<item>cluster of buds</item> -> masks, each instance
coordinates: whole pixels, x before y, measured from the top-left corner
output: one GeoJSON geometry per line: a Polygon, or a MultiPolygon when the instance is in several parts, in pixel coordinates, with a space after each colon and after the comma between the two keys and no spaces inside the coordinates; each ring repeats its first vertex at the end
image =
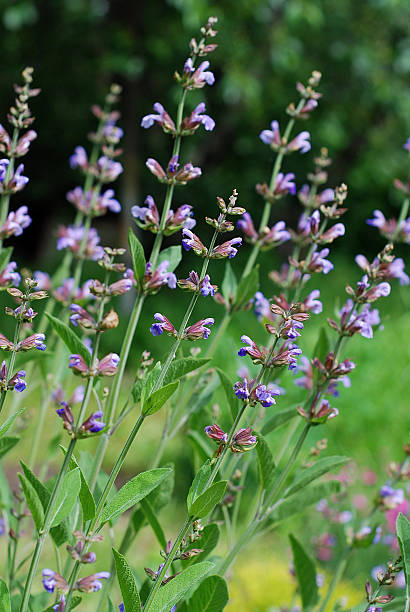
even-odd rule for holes
{"type": "Polygon", "coordinates": [[[38,350],[43,351],[46,349],[46,345],[44,343],[45,335],[41,333],[36,333],[19,342],[15,344],[9,340],[2,334],[0,334],[0,348],[4,350],[17,352],[22,351],[27,351],[35,348],[38,350]]]}
{"type": "Polygon", "coordinates": [[[126,293],[132,289],[133,283],[132,279],[125,277],[114,282],[108,285],[102,283],[97,279],[92,281],[89,286],[89,290],[91,294],[98,298],[117,296],[122,295],[126,293]]]}
{"type": "Polygon", "coordinates": [[[84,191],[81,187],[77,186],[76,188],[68,192],[66,196],[68,201],[73,204],[75,208],[87,216],[102,216],[109,210],[114,213],[119,213],[121,210],[121,205],[114,197],[114,191],[111,189],[107,189],[104,193],[100,194],[99,189],[95,188],[91,190],[84,191]]]}
{"type": "Polygon", "coordinates": [[[119,102],[122,89],[120,85],[113,83],[105,99],[105,107],[104,109],[97,105],[93,105],[91,110],[94,115],[100,122],[99,128],[97,132],[88,134],[88,137],[91,142],[101,145],[105,154],[109,153],[108,147],[113,144],[117,144],[122,136],[122,130],[115,125],[120,117],[120,112],[111,110],[113,105],[119,102]]]}
{"type": "Polygon", "coordinates": [[[334,190],[329,188],[317,194],[317,188],[328,180],[328,175],[326,168],[330,165],[332,161],[328,156],[328,149],[322,146],[319,156],[314,158],[315,167],[313,173],[308,173],[307,178],[314,187],[313,191],[307,184],[303,185],[298,194],[299,201],[306,209],[316,208],[320,208],[321,205],[334,200],[335,196],[334,190]]]}
{"type": "Polygon", "coordinates": [[[310,77],[306,86],[299,82],[297,83],[296,88],[303,101],[297,108],[293,102],[288,105],[286,111],[292,118],[307,119],[309,116],[310,112],[316,108],[318,104],[317,100],[323,95],[316,91],[316,89],[320,82],[322,76],[320,72],[315,70],[310,77]]]}
{"type": "Polygon", "coordinates": [[[399,558],[393,562],[389,561],[385,570],[381,568],[376,574],[376,578],[379,588],[374,593],[371,584],[369,580],[366,581],[365,588],[366,598],[369,605],[366,610],[366,612],[382,612],[382,608],[377,604],[388,604],[394,599],[394,595],[391,594],[379,595],[380,588],[384,586],[389,586],[393,584],[397,575],[403,570],[402,558],[399,558]]]}
{"type": "MultiPolygon", "coordinates": [[[[324,198],[320,205],[320,210],[325,217],[329,219],[338,219],[348,210],[344,205],[348,192],[348,187],[343,183],[334,190],[334,194],[333,201],[324,197],[323,194],[327,191],[322,192],[322,199],[324,198]]],[[[327,194],[330,196],[330,193],[327,194]]]]}
{"type": "Polygon", "coordinates": [[[241,335],[241,342],[245,344],[245,346],[240,348],[238,352],[239,356],[249,355],[255,364],[265,365],[269,368],[274,367],[282,367],[287,365],[289,370],[293,370],[297,365],[297,359],[301,354],[302,352],[300,348],[289,340],[284,342],[277,352],[272,355],[269,361],[267,361],[268,354],[268,350],[266,347],[258,346],[252,339],[245,335],[241,335]]]}
{"type": "Polygon", "coordinates": [[[297,409],[298,413],[309,423],[312,425],[319,425],[324,423],[328,420],[336,417],[339,413],[338,409],[330,406],[329,401],[325,399],[320,399],[320,393],[317,393],[311,403],[310,407],[308,411],[300,406],[297,409]]]}
{"type": "Polygon", "coordinates": [[[152,365],[154,360],[151,356],[150,352],[145,350],[144,352],[143,350],[140,360],[139,367],[137,371],[136,377],[139,381],[140,380],[144,379],[148,370],[152,365]]]}
{"type": "Polygon", "coordinates": [[[178,280],[178,285],[181,289],[191,291],[196,293],[201,294],[205,297],[209,295],[214,296],[218,288],[216,285],[211,284],[210,280],[210,276],[206,274],[201,281],[199,275],[195,271],[191,271],[187,279],[182,279],[178,280]]]}
{"type": "Polygon", "coordinates": [[[77,539],[77,540],[74,546],[68,545],[66,547],[67,552],[68,552],[74,561],[84,564],[93,563],[96,561],[96,554],[92,551],[84,553],[85,542],[81,539],[77,539]]]}
{"type": "MultiPolygon", "coordinates": [[[[207,339],[212,331],[206,326],[211,326],[215,323],[213,318],[205,318],[207,319],[202,319],[185,329],[182,334],[182,339],[185,339],[193,341],[201,339],[207,339]]],[[[168,335],[177,338],[178,334],[175,328],[168,318],[160,313],[155,313],[154,318],[156,322],[150,328],[150,332],[155,336],[159,336],[164,332],[168,335]]]]}
{"type": "Polygon", "coordinates": [[[365,273],[371,283],[373,284],[381,280],[389,280],[394,278],[398,279],[401,285],[408,285],[410,282],[409,276],[404,272],[404,261],[400,258],[396,258],[392,253],[393,247],[393,243],[388,243],[384,248],[371,263],[367,259],[364,255],[357,255],[355,259],[356,262],[365,273]]]}
{"type": "Polygon", "coordinates": [[[233,387],[235,394],[238,398],[251,404],[252,405],[259,403],[264,407],[270,407],[276,403],[275,396],[280,396],[280,390],[276,387],[272,387],[269,385],[260,384],[254,385],[254,381],[250,381],[249,386],[247,378],[243,378],[242,381],[237,381],[233,387]]]}
{"type": "Polygon", "coordinates": [[[89,367],[82,356],[78,354],[74,354],[70,356],[69,365],[74,374],[81,376],[85,378],[101,376],[114,376],[118,369],[120,358],[116,353],[109,353],[100,360],[96,360],[92,367],[89,367]]]}
{"type": "Polygon", "coordinates": [[[201,38],[198,43],[194,37],[190,42],[190,56],[186,61],[181,75],[176,71],[174,75],[176,81],[180,83],[184,89],[189,90],[202,88],[206,85],[213,85],[215,81],[213,73],[208,70],[209,66],[209,61],[203,61],[197,69],[194,65],[196,58],[205,56],[214,51],[218,46],[214,43],[209,43],[207,39],[216,37],[217,33],[214,27],[217,22],[217,17],[210,17],[206,25],[201,28],[201,38]]]}
{"type": "MultiPolygon", "coordinates": [[[[193,548],[191,545],[197,540],[202,537],[202,531],[198,532],[198,531],[194,529],[187,539],[187,537],[183,538],[179,547],[173,559],[174,560],[188,560],[202,553],[204,549],[197,548],[193,548]]],[[[172,549],[172,540],[168,540],[165,550],[160,551],[161,556],[165,559],[167,559],[172,549]]]]}
{"type": "MultiPolygon", "coordinates": [[[[34,71],[33,67],[26,67],[22,73],[24,83],[22,86],[14,85],[14,88],[17,95],[15,101],[15,106],[11,107],[8,117],[9,123],[15,128],[22,129],[26,129],[33,123],[34,119],[31,114],[28,104],[29,99],[36,96],[40,93],[40,89],[34,89],[30,87],[33,80],[32,76],[34,71]]],[[[25,135],[30,134],[28,143],[24,143],[21,138],[17,143],[14,149],[11,139],[4,136],[3,127],[1,139],[1,150],[5,151],[12,157],[17,157],[23,155],[27,152],[30,141],[36,137],[36,134],[32,135],[29,132],[25,135]]]]}
{"type": "Polygon", "coordinates": [[[75,326],[79,325],[84,329],[96,331],[106,331],[117,327],[119,323],[119,319],[115,310],[111,309],[105,314],[101,320],[97,322],[87,310],[77,304],[71,304],[70,309],[72,313],[70,317],[70,322],[75,326]]]}
{"type": "Polygon", "coordinates": [[[317,382],[322,389],[324,393],[332,395],[336,397],[339,395],[338,384],[341,383],[345,387],[350,387],[351,383],[348,374],[356,366],[353,362],[347,359],[339,363],[335,360],[333,352],[327,355],[324,365],[316,356],[312,361],[302,355],[300,364],[295,369],[295,373],[300,373],[304,375],[293,382],[298,386],[309,390],[313,390],[313,383],[317,382]]]}
{"type": "Polygon", "coordinates": [[[255,188],[257,193],[267,202],[271,204],[282,198],[289,193],[295,196],[297,188],[294,182],[295,177],[294,173],[289,173],[285,174],[279,171],[275,178],[274,184],[271,190],[266,182],[256,184],[255,188]]]}
{"type": "Polygon", "coordinates": [[[207,44],[206,41],[207,38],[212,38],[216,36],[218,32],[214,28],[218,20],[216,16],[210,16],[205,26],[201,27],[201,33],[203,37],[198,43],[193,37],[189,43],[190,47],[192,56],[204,56],[212,52],[217,48],[217,44],[207,44]]]}
{"type": "Polygon", "coordinates": [[[322,225],[319,210],[314,210],[311,216],[302,215],[298,224],[298,232],[292,232],[293,241],[301,245],[310,244],[322,245],[332,243],[337,238],[345,234],[345,226],[341,223],[337,223],[327,230],[323,232],[321,230],[322,225]]]}
{"type": "Polygon", "coordinates": [[[261,250],[268,250],[290,239],[290,233],[286,230],[285,221],[278,221],[272,228],[267,227],[263,228],[261,232],[258,233],[255,228],[251,217],[249,213],[245,213],[240,221],[238,221],[237,226],[239,228],[243,231],[248,242],[254,244],[259,243],[261,250]]]}
{"type": "MultiPolygon", "coordinates": [[[[146,262],[145,273],[142,279],[142,292],[147,295],[149,294],[154,295],[159,291],[161,287],[166,285],[171,289],[175,289],[177,284],[177,280],[174,273],[167,270],[171,263],[167,260],[163,260],[153,272],[151,262],[146,262]]],[[[132,275],[133,282],[136,284],[135,276],[131,270],[127,270],[126,275],[132,275]]]]}
{"type": "Polygon", "coordinates": [[[374,218],[365,220],[371,226],[378,228],[381,235],[388,240],[392,242],[400,242],[410,244],[410,217],[399,222],[394,218],[386,219],[383,213],[379,210],[373,211],[374,218]]]}
{"type": "MultiPolygon", "coordinates": [[[[153,570],[147,567],[143,568],[146,574],[153,582],[157,581],[158,578],[164,566],[164,563],[161,563],[156,571],[153,570]]],[[[175,574],[170,576],[166,575],[162,578],[161,584],[162,586],[166,584],[174,578],[179,574],[175,574]]],[[[175,606],[171,609],[175,610],[177,606],[175,606]]],[[[168,550],[168,545],[167,548],[168,550]]]]}
{"type": "Polygon", "coordinates": [[[146,166],[157,178],[161,183],[165,183],[171,185],[183,185],[192,180],[201,176],[202,172],[199,167],[194,167],[192,163],[187,163],[180,167],[178,155],[174,155],[168,163],[166,170],[153,158],[148,158],[146,162],[146,166]]]}
{"type": "Polygon", "coordinates": [[[291,339],[292,340],[300,336],[299,330],[303,329],[303,322],[307,320],[310,316],[304,304],[302,303],[289,304],[283,294],[281,292],[280,296],[274,296],[274,302],[270,307],[272,314],[280,318],[280,323],[278,323],[276,327],[269,322],[265,326],[268,332],[275,335],[279,338],[291,339]]]}
{"type": "MultiPolygon", "coordinates": [[[[256,436],[252,434],[252,428],[250,427],[239,429],[233,436],[229,445],[230,450],[234,453],[242,453],[251,450],[256,446],[257,442],[256,436]]],[[[214,458],[219,457],[228,443],[228,434],[221,429],[220,426],[215,423],[212,425],[205,427],[205,432],[207,436],[218,443],[218,448],[214,454],[214,458]]]]}
{"type": "MultiPolygon", "coordinates": [[[[160,231],[160,218],[158,210],[154,200],[149,194],[143,203],[147,205],[142,207],[136,206],[131,207],[131,213],[135,220],[138,226],[142,229],[150,231],[155,234],[160,231]]],[[[192,206],[186,204],[179,207],[175,212],[171,209],[168,213],[164,228],[164,235],[171,235],[183,228],[191,229],[196,225],[196,221],[192,217],[192,206]]]]}

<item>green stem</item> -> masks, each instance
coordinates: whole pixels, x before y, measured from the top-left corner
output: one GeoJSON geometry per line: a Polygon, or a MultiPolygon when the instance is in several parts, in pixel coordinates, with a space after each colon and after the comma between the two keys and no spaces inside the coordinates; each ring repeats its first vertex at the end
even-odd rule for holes
{"type": "Polygon", "coordinates": [[[329,585],[326,593],[319,605],[317,612],[325,612],[328,604],[334,592],[336,587],[343,575],[350,557],[352,550],[349,548],[344,551],[344,552],[340,558],[336,567],[334,571],[332,579],[329,585]]]}
{"type": "Polygon", "coordinates": [[[406,218],[408,213],[410,202],[410,198],[406,198],[403,202],[402,204],[400,213],[397,224],[396,229],[392,238],[392,242],[395,242],[400,232],[400,226],[402,223],[406,218]]]}

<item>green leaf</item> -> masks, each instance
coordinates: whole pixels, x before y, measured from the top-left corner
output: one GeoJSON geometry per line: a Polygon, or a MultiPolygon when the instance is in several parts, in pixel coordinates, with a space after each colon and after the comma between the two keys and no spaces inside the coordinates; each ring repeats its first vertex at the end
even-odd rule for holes
{"type": "Polygon", "coordinates": [[[229,262],[226,262],[224,275],[221,287],[221,291],[226,303],[230,305],[234,303],[236,299],[237,285],[237,281],[231,265],[229,262]]]}
{"type": "Polygon", "coordinates": [[[58,495],[57,496],[53,511],[53,518],[52,516],[51,526],[57,526],[65,518],[70,514],[77,501],[81,486],[81,477],[79,468],[76,468],[65,475],[58,495]]]}
{"type": "Polygon", "coordinates": [[[154,510],[152,506],[147,499],[140,500],[140,505],[146,519],[150,525],[161,547],[165,550],[167,542],[165,535],[161,526],[157,518],[154,510]]]}
{"type": "Polygon", "coordinates": [[[88,366],[90,362],[90,353],[77,335],[69,326],[59,319],[48,313],[44,313],[54,329],[68,348],[72,354],[80,354],[88,366]]]}
{"type": "Polygon", "coordinates": [[[8,453],[17,444],[20,439],[19,437],[9,437],[5,436],[0,439],[0,459],[8,453]]]}
{"type": "Polygon", "coordinates": [[[205,441],[205,436],[201,435],[197,431],[193,430],[188,430],[187,436],[197,454],[198,454],[201,463],[202,463],[208,460],[213,455],[214,449],[210,445],[206,439],[205,441]]]}
{"type": "Polygon", "coordinates": [[[13,247],[5,247],[7,248],[2,248],[0,252],[0,273],[4,270],[8,263],[9,263],[13,249],[13,247]]]}
{"type": "Polygon", "coordinates": [[[23,491],[27,504],[32,516],[34,523],[38,532],[42,529],[44,522],[44,510],[41,502],[34,488],[27,478],[22,474],[18,474],[22,487],[23,491]]]}
{"type": "Polygon", "coordinates": [[[273,457],[268,444],[262,435],[257,434],[258,443],[256,446],[259,468],[261,484],[264,489],[267,490],[272,486],[276,473],[276,469],[273,457]]]}
{"type": "Polygon", "coordinates": [[[190,517],[203,518],[209,514],[221,500],[224,497],[227,483],[227,481],[220,481],[213,484],[196,498],[189,510],[190,517]]]}
{"type": "Polygon", "coordinates": [[[10,597],[8,589],[6,584],[1,578],[0,581],[0,611],[3,612],[11,612],[11,608],[10,597]]]}
{"type": "Polygon", "coordinates": [[[128,240],[129,248],[132,260],[135,277],[140,284],[145,274],[145,269],[146,263],[144,251],[143,247],[141,243],[135,235],[132,229],[129,228],[128,236],[128,240]]]}
{"type": "Polygon", "coordinates": [[[24,412],[26,408],[24,407],[23,407],[16,412],[7,419],[0,427],[0,437],[2,437],[8,430],[14,422],[17,417],[24,412]]]}
{"type": "Polygon", "coordinates": [[[76,468],[80,469],[81,486],[79,496],[79,500],[82,508],[83,514],[83,520],[86,521],[91,520],[95,515],[96,509],[96,505],[92,493],[83,473],[74,456],[72,456],[70,462],[70,469],[72,470],[76,468]]]}
{"type": "Polygon", "coordinates": [[[165,249],[159,254],[157,262],[157,267],[161,263],[166,260],[170,263],[167,269],[168,272],[173,272],[177,267],[182,259],[182,249],[180,245],[176,246],[172,246],[165,249]]]}
{"type": "Polygon", "coordinates": [[[198,359],[191,357],[179,359],[173,361],[169,367],[164,380],[164,385],[181,378],[190,372],[200,368],[204,366],[210,362],[210,359],[198,359]]]}
{"type": "Polygon", "coordinates": [[[211,470],[210,461],[208,460],[200,468],[195,476],[188,493],[187,500],[187,506],[188,510],[192,505],[195,500],[201,494],[209,480],[211,474],[211,470]]]}
{"type": "Polygon", "coordinates": [[[141,604],[138,590],[133,573],[128,563],[123,555],[113,548],[113,552],[115,563],[118,580],[123,600],[124,608],[125,612],[141,612],[141,604]]]}
{"type": "Polygon", "coordinates": [[[222,577],[215,575],[211,575],[204,579],[189,600],[188,605],[189,612],[219,612],[223,610],[227,604],[229,599],[228,589],[226,581],[222,577]]]}
{"type": "Polygon", "coordinates": [[[119,516],[128,509],[145,497],[168,476],[171,468],[157,468],[152,470],[146,471],[141,473],[125,484],[105,506],[102,513],[100,520],[102,524],[119,516]]]}
{"type": "MultiPolygon", "coordinates": [[[[143,381],[143,385],[140,398],[142,403],[144,403],[146,399],[151,393],[155,385],[155,384],[159,377],[161,370],[161,363],[157,362],[154,367],[149,373],[147,377],[143,381]]],[[[138,400],[133,399],[137,402],[138,400]]]]}
{"type": "Polygon", "coordinates": [[[220,379],[226,398],[229,408],[232,419],[235,419],[238,413],[239,407],[239,400],[235,395],[233,390],[233,386],[231,381],[225,373],[225,372],[218,368],[215,369],[220,379]]]}
{"type": "Polygon", "coordinates": [[[148,416],[153,414],[162,408],[162,407],[175,392],[179,386],[179,381],[176,381],[169,384],[158,389],[151,394],[143,404],[142,411],[145,416],[148,416]]]}
{"type": "Polygon", "coordinates": [[[316,580],[316,571],[314,563],[301,544],[291,533],[289,537],[292,549],[295,572],[299,587],[299,590],[302,602],[302,608],[304,611],[310,610],[318,601],[318,590],[316,580]]]}
{"type": "Polygon", "coordinates": [[[290,420],[298,416],[298,414],[295,408],[291,407],[281,411],[273,415],[263,426],[260,432],[265,436],[281,426],[290,420]]]}
{"type": "Polygon", "coordinates": [[[404,515],[400,512],[396,521],[396,531],[402,556],[404,573],[406,582],[406,596],[407,600],[410,600],[410,523],[404,515]]]}
{"type": "Polygon", "coordinates": [[[195,565],[186,569],[166,584],[159,589],[149,608],[150,612],[167,612],[182,599],[187,592],[204,576],[214,568],[214,564],[206,561],[195,565]]]}
{"type": "Polygon", "coordinates": [[[234,306],[235,310],[239,310],[249,302],[253,298],[255,294],[259,289],[259,265],[258,263],[249,274],[242,278],[237,288],[236,296],[238,296],[234,306]]]}
{"type": "Polygon", "coordinates": [[[314,465],[308,468],[304,469],[297,475],[292,483],[285,492],[283,496],[286,497],[293,494],[313,481],[332,470],[335,470],[350,461],[349,457],[337,456],[332,457],[325,457],[315,462],[314,465]]]}
{"type": "Polygon", "coordinates": [[[276,506],[270,514],[269,518],[269,522],[275,524],[287,519],[292,516],[305,511],[308,507],[329,496],[336,493],[339,493],[341,489],[341,483],[337,481],[328,481],[330,482],[307,486],[304,490],[289,497],[276,506]]]}
{"type": "Polygon", "coordinates": [[[182,565],[184,568],[197,563],[204,561],[214,549],[218,543],[220,535],[220,530],[217,523],[210,523],[204,527],[199,540],[197,540],[189,545],[186,550],[189,550],[193,548],[201,548],[203,552],[186,560],[181,561],[182,565]]]}

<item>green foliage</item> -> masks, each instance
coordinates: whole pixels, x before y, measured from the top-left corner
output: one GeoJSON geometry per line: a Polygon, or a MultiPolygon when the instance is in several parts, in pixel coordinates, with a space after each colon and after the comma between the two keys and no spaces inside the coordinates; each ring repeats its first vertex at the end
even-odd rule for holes
{"type": "Polygon", "coordinates": [[[206,525],[202,531],[200,540],[194,542],[188,546],[187,550],[200,547],[203,551],[203,552],[188,559],[182,561],[183,567],[187,567],[193,564],[204,561],[214,549],[218,543],[220,535],[220,530],[217,523],[211,523],[206,525]]]}
{"type": "Polygon", "coordinates": [[[168,269],[167,267],[168,272],[173,272],[178,266],[181,261],[182,257],[182,251],[181,246],[171,246],[161,251],[158,257],[157,266],[161,263],[166,260],[169,262],[168,269]]]}
{"type": "Polygon", "coordinates": [[[140,502],[141,509],[144,514],[147,521],[151,527],[161,547],[165,549],[167,542],[164,532],[161,526],[157,517],[154,509],[147,499],[141,499],[140,502]]]}
{"type": "Polygon", "coordinates": [[[81,477],[79,467],[70,471],[64,476],[60,490],[56,498],[54,505],[51,522],[52,527],[59,525],[60,522],[70,514],[77,501],[78,496],[81,488],[81,477]]]}
{"type": "Polygon", "coordinates": [[[283,496],[287,497],[295,493],[309,484],[321,476],[340,467],[351,460],[347,457],[340,457],[336,456],[334,457],[325,457],[315,462],[314,465],[304,469],[296,475],[295,479],[285,492],[283,496]]]}
{"type": "Polygon", "coordinates": [[[228,602],[229,596],[226,582],[221,576],[213,575],[204,579],[190,598],[188,604],[187,603],[188,612],[219,612],[224,609],[228,602]]]}
{"type": "Polygon", "coordinates": [[[77,468],[80,470],[81,486],[79,494],[79,500],[82,508],[84,521],[91,520],[95,515],[96,509],[96,505],[92,493],[83,473],[74,456],[72,456],[70,462],[70,470],[77,468]]]}
{"type": "Polygon", "coordinates": [[[236,293],[237,297],[234,306],[235,310],[239,310],[242,308],[252,299],[259,288],[259,264],[257,264],[249,274],[242,278],[238,285],[236,293]]]}
{"type": "Polygon", "coordinates": [[[340,482],[336,481],[331,481],[321,484],[308,486],[304,490],[290,496],[279,503],[270,514],[269,521],[273,526],[297,514],[304,512],[308,507],[333,494],[340,492],[341,486],[340,482]]]}
{"type": "Polygon", "coordinates": [[[90,364],[90,353],[80,339],[71,328],[62,321],[49,313],[46,313],[47,318],[56,332],[60,337],[72,354],[78,354],[82,356],[86,364],[90,364]]]}
{"type": "Polygon", "coordinates": [[[118,517],[124,512],[145,497],[166,478],[171,470],[171,468],[157,468],[139,474],[123,486],[110,501],[108,501],[103,510],[100,521],[102,525],[109,520],[113,520],[118,517]]]}
{"type": "Polygon", "coordinates": [[[229,304],[234,304],[236,299],[237,287],[237,282],[235,274],[232,267],[231,263],[227,261],[225,265],[225,270],[223,279],[221,287],[221,291],[226,303],[229,304]]]}
{"type": "Polygon", "coordinates": [[[233,386],[231,381],[224,371],[219,368],[215,368],[219,377],[223,388],[230,412],[232,419],[236,418],[239,408],[240,403],[238,399],[233,392],[233,386]]]}
{"type": "Polygon", "coordinates": [[[1,438],[0,439],[0,459],[4,457],[7,453],[13,449],[15,445],[19,442],[20,438],[15,436],[13,437],[9,436],[5,436],[1,438]]]}
{"type": "Polygon", "coordinates": [[[206,365],[210,362],[210,359],[198,359],[191,357],[185,357],[187,358],[178,359],[174,360],[170,365],[164,379],[164,385],[181,378],[187,374],[202,367],[206,365]]]}
{"type": "Polygon", "coordinates": [[[178,603],[183,597],[202,577],[210,572],[214,568],[214,564],[206,561],[195,565],[186,569],[166,584],[159,589],[149,609],[152,612],[168,612],[172,606],[178,603]]]}
{"type": "Polygon", "coordinates": [[[9,593],[8,588],[5,582],[1,579],[0,580],[0,608],[1,612],[11,612],[10,596],[9,593]]]}
{"type": "Polygon", "coordinates": [[[143,246],[133,232],[132,228],[129,228],[128,236],[128,240],[129,248],[132,260],[135,278],[140,285],[145,274],[145,268],[146,264],[143,246]]]}
{"type": "Polygon", "coordinates": [[[11,415],[0,427],[0,437],[4,436],[4,435],[9,429],[12,425],[17,417],[21,415],[25,410],[24,406],[11,415]]]}
{"type": "Polygon", "coordinates": [[[265,422],[263,426],[261,431],[264,436],[270,433],[298,415],[297,410],[293,407],[282,410],[276,413],[265,422]]]}
{"type": "Polygon", "coordinates": [[[257,434],[258,445],[256,445],[256,449],[259,467],[260,479],[263,489],[269,490],[273,483],[276,473],[276,469],[273,457],[268,444],[261,434],[257,434]]]}
{"type": "Polygon", "coordinates": [[[189,517],[203,518],[209,514],[222,499],[224,497],[226,489],[227,481],[220,481],[213,484],[195,499],[191,506],[188,506],[189,517]]]}
{"type": "Polygon", "coordinates": [[[125,612],[141,612],[141,604],[138,589],[131,568],[123,555],[113,548],[112,550],[114,557],[116,569],[124,606],[125,612]]]}
{"type": "Polygon", "coordinates": [[[197,499],[204,489],[206,485],[210,478],[212,469],[211,468],[210,461],[208,460],[200,468],[195,476],[188,493],[187,500],[187,505],[188,509],[192,506],[193,502],[197,499]]]}
{"type": "Polygon", "coordinates": [[[401,513],[399,513],[396,523],[396,530],[403,562],[405,579],[406,581],[406,597],[409,602],[410,600],[410,523],[405,516],[401,513]]]}
{"type": "Polygon", "coordinates": [[[175,393],[179,386],[179,381],[177,381],[169,384],[158,389],[151,394],[143,404],[143,412],[144,416],[148,416],[153,414],[162,408],[162,407],[174,393],[175,393]]]}
{"type": "Polygon", "coordinates": [[[22,486],[23,492],[25,497],[35,525],[38,532],[40,531],[43,526],[44,522],[44,512],[43,507],[39,498],[34,488],[28,479],[24,475],[18,474],[22,486]]]}
{"type": "Polygon", "coordinates": [[[289,535],[290,542],[291,544],[296,578],[298,582],[300,595],[302,600],[302,607],[303,611],[311,610],[314,605],[318,602],[318,590],[316,580],[316,571],[314,563],[301,544],[293,535],[289,535]]]}

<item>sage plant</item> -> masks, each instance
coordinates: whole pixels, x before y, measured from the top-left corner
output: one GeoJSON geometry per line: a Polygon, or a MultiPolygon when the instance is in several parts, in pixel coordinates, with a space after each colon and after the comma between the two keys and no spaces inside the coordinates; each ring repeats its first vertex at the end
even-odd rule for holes
{"type": "MultiPolygon", "coordinates": [[[[129,229],[128,247],[103,245],[91,221],[102,214],[121,212],[121,203],[110,185],[121,175],[119,114],[113,109],[121,90],[112,85],[103,107],[92,107],[98,123],[91,152],[77,145],[69,163],[84,176],[84,183],[66,194],[76,211],[73,224],[58,228],[57,250],[66,252],[55,275],[37,270],[21,278],[3,241],[20,235],[30,222],[26,205],[9,212],[9,199],[29,181],[14,161],[27,153],[35,135],[28,100],[39,92],[31,87],[33,69],[26,69],[9,117],[14,134],[0,127],[1,240],[0,284],[8,293],[5,314],[16,320],[13,341],[0,332],[0,348],[11,356],[0,367],[0,410],[5,405],[11,414],[0,425],[0,459],[19,442],[19,437],[6,435],[11,428],[24,432],[23,410],[16,401],[4,404],[8,395],[29,394],[39,413],[29,459],[21,462],[19,489],[12,493],[1,470],[0,536],[8,539],[4,576],[0,582],[0,599],[4,610],[68,612],[78,606],[119,611],[223,610],[229,601],[227,578],[238,555],[255,539],[280,530],[283,522],[310,508],[321,520],[322,530],[311,534],[307,546],[298,533],[289,535],[296,588],[289,610],[327,611],[352,556],[384,539],[392,558],[373,571],[376,586],[367,580],[360,612],[378,612],[393,601],[392,585],[408,578],[410,564],[408,508],[405,486],[409,476],[408,444],[401,462],[388,464],[388,478],[374,490],[372,499],[348,497],[347,457],[323,456],[328,445],[325,437],[306,449],[316,427],[325,433],[337,419],[348,418],[337,408],[337,397],[351,386],[350,374],[358,365],[345,352],[354,335],[377,345],[376,331],[382,324],[377,302],[389,297],[395,281],[408,286],[404,261],[394,251],[409,242],[409,183],[397,178],[394,185],[406,196],[397,219],[387,219],[379,209],[366,222],[379,230],[385,242],[373,260],[360,253],[355,258],[360,277],[346,288],[347,295],[319,332],[317,342],[308,350],[303,342],[306,329],[326,309],[314,279],[334,273],[333,249],[349,230],[347,185],[327,186],[330,159],[326,148],[309,160],[315,137],[305,130],[293,133],[295,123],[306,120],[318,106],[320,73],[313,71],[306,84],[297,83],[298,102],[287,105],[288,123],[273,119],[258,137],[273,157],[271,177],[255,186],[264,203],[259,222],[252,202],[244,204],[234,184],[216,198],[215,212],[201,219],[192,205],[175,200],[180,188],[205,177],[202,169],[182,157],[181,141],[201,129],[210,132],[217,128],[203,101],[189,107],[189,93],[215,84],[208,56],[215,51],[216,19],[212,16],[201,30],[200,40],[191,39],[189,55],[175,76],[180,95],[176,115],[157,101],[141,121],[141,129],[160,128],[173,142],[164,160],[147,159],[146,167],[165,189],[162,207],[150,194],[130,209],[136,225],[129,229]],[[172,499],[174,478],[182,478],[162,456],[170,439],[177,436],[192,443],[193,466],[185,471],[193,476],[182,511],[179,504],[174,526],[160,514],[172,499]],[[137,437],[157,412],[165,412],[163,430],[146,462],[147,470],[135,474],[117,490],[117,480],[131,451],[138,453],[137,437]],[[134,341],[143,308],[160,291],[187,294],[185,311],[179,321],[171,302],[162,312],[153,307],[153,319],[145,331],[156,339],[152,354],[134,341]],[[47,479],[47,464],[36,470],[38,445],[47,438],[46,419],[60,435],[49,443],[60,459],[57,474],[47,479]],[[137,566],[132,554],[145,525],[151,529],[158,551],[154,567],[137,566]],[[120,323],[118,300],[129,291],[135,293],[122,344],[101,350],[120,323]],[[324,564],[335,556],[336,545],[341,554],[322,595],[318,589],[322,582],[312,557],[324,564]],[[279,199],[301,208],[296,227],[274,216],[279,199]],[[283,262],[265,278],[259,278],[258,259],[274,249],[283,262]],[[232,353],[227,339],[229,325],[239,311],[245,322],[232,353]],[[297,154],[305,156],[308,183],[303,184],[287,161],[297,154]],[[102,467],[114,435],[121,449],[108,475],[102,467]],[[198,316],[198,305],[216,306],[223,315],[198,316]],[[235,271],[235,256],[250,245],[244,269],[235,271]],[[144,230],[156,236],[149,255],[140,239],[144,230]],[[47,369],[34,355],[50,352],[50,343],[55,356],[47,369]],[[287,424],[278,448],[272,445],[270,434],[287,424]],[[285,393],[294,384],[302,397],[295,406],[285,393]],[[113,554],[105,555],[100,541],[109,536],[113,554]],[[189,263],[189,275],[177,272],[183,255],[189,263]],[[217,347],[224,349],[225,368],[218,367],[217,347]],[[137,372],[127,367],[130,356],[139,357],[137,372]],[[33,306],[48,297],[40,318],[33,306]],[[162,343],[166,334],[173,340],[165,356],[162,343]],[[83,278],[85,259],[90,261],[91,278],[83,278]],[[94,455],[83,451],[98,438],[94,455]],[[36,393],[35,376],[41,381],[41,400],[36,393]],[[91,564],[102,561],[102,569],[94,572],[91,564]],[[169,235],[180,244],[165,246],[169,235]],[[41,573],[42,591],[33,585],[41,573]],[[53,545],[55,561],[46,554],[53,545]],[[364,510],[359,519],[352,510],[364,510]]],[[[402,606],[408,612],[410,603],[408,581],[402,606]]],[[[365,476],[375,486],[378,475],[365,476]]]]}

